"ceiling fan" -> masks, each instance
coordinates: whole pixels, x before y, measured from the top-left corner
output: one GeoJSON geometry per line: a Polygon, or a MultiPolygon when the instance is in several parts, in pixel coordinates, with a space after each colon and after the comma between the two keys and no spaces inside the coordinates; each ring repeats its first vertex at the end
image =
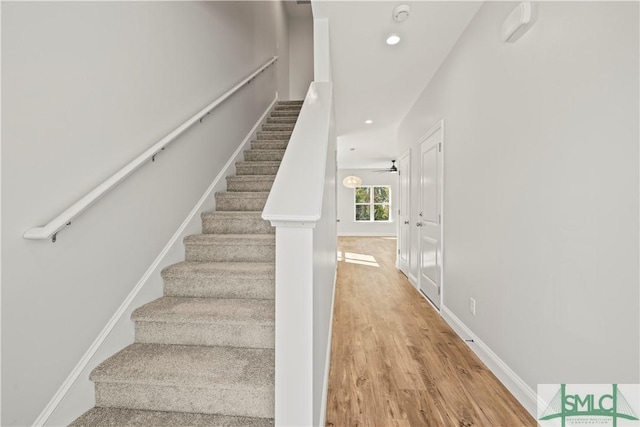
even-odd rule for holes
{"type": "Polygon", "coordinates": [[[384,173],[397,173],[398,171],[397,167],[395,165],[396,160],[392,160],[392,165],[391,167],[387,169],[375,170],[375,172],[384,173]]]}

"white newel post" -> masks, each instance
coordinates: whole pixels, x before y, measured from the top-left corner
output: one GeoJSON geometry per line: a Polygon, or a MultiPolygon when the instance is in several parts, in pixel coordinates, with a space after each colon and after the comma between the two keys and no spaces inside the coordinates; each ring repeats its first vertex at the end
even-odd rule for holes
{"type": "Polygon", "coordinates": [[[275,418],[278,426],[311,426],[313,413],[313,228],[315,223],[276,223],[276,296],[275,365],[275,418]]]}

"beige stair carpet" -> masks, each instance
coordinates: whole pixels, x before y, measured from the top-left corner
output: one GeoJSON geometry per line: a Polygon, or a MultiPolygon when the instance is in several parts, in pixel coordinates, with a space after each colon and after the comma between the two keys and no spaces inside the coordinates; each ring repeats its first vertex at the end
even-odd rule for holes
{"type": "Polygon", "coordinates": [[[135,343],[117,353],[95,368],[90,377],[95,384],[97,406],[73,422],[73,426],[272,426],[274,413],[275,233],[269,223],[260,217],[302,105],[302,101],[283,101],[276,105],[241,162],[236,162],[236,175],[227,178],[227,192],[215,194],[216,211],[202,213],[202,233],[184,238],[186,260],[163,269],[164,296],[135,310],[132,315],[135,325],[135,343]]]}

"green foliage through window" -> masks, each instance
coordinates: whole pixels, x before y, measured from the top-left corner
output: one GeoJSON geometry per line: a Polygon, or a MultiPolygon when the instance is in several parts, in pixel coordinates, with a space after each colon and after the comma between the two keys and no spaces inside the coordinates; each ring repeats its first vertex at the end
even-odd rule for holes
{"type": "Polygon", "coordinates": [[[367,187],[357,187],[354,192],[355,210],[355,221],[390,221],[390,187],[386,186],[369,186],[367,187]]]}

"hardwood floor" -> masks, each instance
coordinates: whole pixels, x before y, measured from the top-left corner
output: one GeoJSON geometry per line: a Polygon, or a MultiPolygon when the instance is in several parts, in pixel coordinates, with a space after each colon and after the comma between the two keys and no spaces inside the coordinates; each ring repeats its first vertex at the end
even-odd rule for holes
{"type": "Polygon", "coordinates": [[[326,422],[328,426],[535,426],[536,422],[446,323],[432,307],[395,267],[396,240],[392,238],[372,237],[340,237],[339,242],[340,259],[335,300],[331,361],[326,422]]]}

